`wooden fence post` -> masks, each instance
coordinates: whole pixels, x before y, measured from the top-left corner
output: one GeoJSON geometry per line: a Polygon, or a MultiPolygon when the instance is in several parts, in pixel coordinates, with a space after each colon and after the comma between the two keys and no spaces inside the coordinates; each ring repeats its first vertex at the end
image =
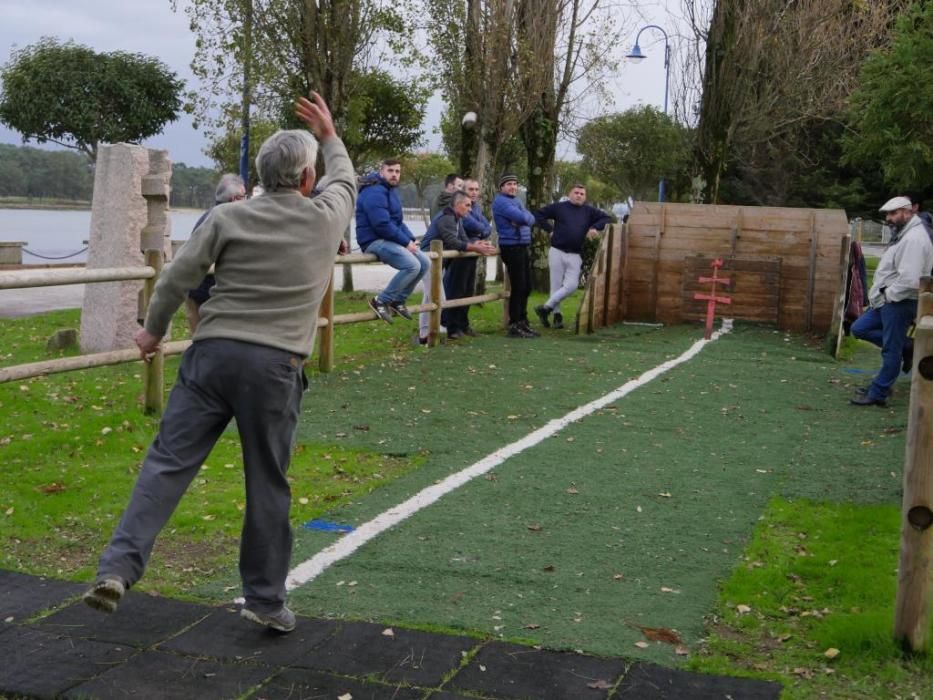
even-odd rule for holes
{"type": "Polygon", "coordinates": [[[810,250],[809,256],[806,298],[805,317],[805,330],[809,333],[812,329],[812,325],[814,301],[816,281],[816,271],[818,244],[818,235],[816,229],[816,212],[811,210],[809,220],[810,250]]]}
{"type": "Polygon", "coordinates": [[[319,317],[327,320],[327,325],[319,328],[319,354],[318,363],[319,371],[323,373],[332,372],[334,364],[333,356],[334,350],[334,297],[335,293],[334,276],[334,271],[332,271],[329,283],[322,300],[319,312],[319,317]]]}
{"type": "Polygon", "coordinates": [[[442,308],[442,283],[443,261],[443,243],[440,239],[431,240],[430,252],[437,256],[431,259],[430,278],[431,302],[435,304],[436,308],[430,312],[428,347],[434,347],[439,343],[442,308]]]}
{"type": "Polygon", "coordinates": [[[933,422],[929,419],[933,412],[933,277],[923,277],[921,281],[914,346],[914,362],[912,370],[903,493],[901,542],[894,633],[895,640],[908,652],[919,653],[928,651],[930,630],[933,619],[933,511],[933,422]]]}
{"type": "MultiPolygon", "coordinates": [[[[143,362],[143,374],[145,395],[144,404],[144,412],[148,415],[160,415],[164,408],[164,355],[161,346],[148,362],[143,362]]],[[[153,268],[155,272],[154,276],[145,280],[143,300],[144,316],[149,304],[156,284],[163,268],[164,254],[162,249],[146,249],[145,254],[146,265],[153,268]]]]}

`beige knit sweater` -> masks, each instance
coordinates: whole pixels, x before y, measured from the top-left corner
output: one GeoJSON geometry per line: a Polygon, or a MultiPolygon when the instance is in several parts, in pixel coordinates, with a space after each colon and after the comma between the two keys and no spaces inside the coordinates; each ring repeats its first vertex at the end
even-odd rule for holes
{"type": "Polygon", "coordinates": [[[335,136],[320,145],[329,181],[325,191],[310,200],[294,190],[267,192],[245,202],[217,205],[191,236],[157,282],[144,325],[148,333],[163,337],[172,317],[190,289],[196,287],[212,264],[215,268],[216,285],[200,310],[201,319],[193,339],[228,338],[284,349],[305,357],[311,355],[321,301],[332,275],[337,248],[354,212],[356,189],[352,165],[342,142],[335,136]]]}

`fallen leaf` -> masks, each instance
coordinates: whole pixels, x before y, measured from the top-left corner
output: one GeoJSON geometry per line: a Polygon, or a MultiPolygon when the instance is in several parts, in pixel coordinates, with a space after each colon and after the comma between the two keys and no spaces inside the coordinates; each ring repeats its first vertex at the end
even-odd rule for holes
{"type": "Polygon", "coordinates": [[[64,485],[56,482],[51,483],[37,488],[41,493],[50,494],[60,492],[65,490],[64,485]]]}
{"type": "Polygon", "coordinates": [[[613,580],[624,580],[624,575],[620,573],[618,573],[613,576],[613,580]]]}
{"type": "Polygon", "coordinates": [[[575,441],[575,437],[571,436],[566,439],[566,441],[571,443],[575,441]]]}
{"type": "Polygon", "coordinates": [[[634,643],[636,647],[644,649],[649,647],[650,646],[647,642],[643,641],[638,641],[634,643]]]}
{"type": "Polygon", "coordinates": [[[682,640],[674,630],[667,628],[639,627],[646,638],[652,641],[658,641],[673,645],[678,645],[682,643],[682,640]]]}
{"type": "Polygon", "coordinates": [[[216,516],[212,514],[210,514],[202,516],[202,520],[208,521],[212,521],[215,520],[216,516]]]}
{"type": "Polygon", "coordinates": [[[571,487],[567,489],[566,488],[566,493],[573,495],[575,495],[579,493],[579,492],[575,487],[571,487]]]}
{"type": "Polygon", "coordinates": [[[481,664],[480,663],[479,667],[482,673],[486,671],[486,666],[481,664]]]}
{"type": "Polygon", "coordinates": [[[736,611],[741,615],[747,614],[751,612],[752,608],[749,606],[744,604],[740,604],[736,606],[736,611]]]}
{"type": "Polygon", "coordinates": [[[394,638],[395,634],[393,629],[389,628],[387,628],[382,631],[382,636],[384,636],[394,638]]]}
{"type": "Polygon", "coordinates": [[[345,694],[338,696],[337,700],[353,700],[353,696],[349,693],[345,693],[345,694]]]}
{"type": "Polygon", "coordinates": [[[612,688],[612,684],[604,680],[600,679],[593,682],[587,684],[587,687],[593,689],[608,689],[612,688]]]}
{"type": "Polygon", "coordinates": [[[530,629],[532,630],[541,628],[540,627],[540,625],[535,623],[531,623],[526,625],[522,628],[526,629],[530,629]]]}
{"type": "Polygon", "coordinates": [[[684,656],[689,655],[689,650],[687,647],[683,646],[677,646],[675,649],[675,653],[678,655],[684,656]]]}
{"type": "Polygon", "coordinates": [[[675,589],[668,587],[662,587],[661,586],[660,591],[666,593],[674,593],[676,594],[681,592],[677,589],[675,589]]]}
{"type": "Polygon", "coordinates": [[[556,571],[554,565],[547,565],[543,567],[543,571],[548,572],[552,572],[556,571]]]}
{"type": "Polygon", "coordinates": [[[840,650],[836,648],[830,647],[824,652],[824,656],[829,659],[834,659],[840,654],[840,650]]]}
{"type": "Polygon", "coordinates": [[[358,425],[353,425],[353,429],[355,430],[362,431],[369,431],[370,429],[369,425],[367,424],[360,424],[358,425]]]}
{"type": "Polygon", "coordinates": [[[305,505],[309,503],[309,499],[306,497],[301,497],[298,499],[300,504],[305,505]]]}
{"type": "Polygon", "coordinates": [[[636,507],[636,511],[639,513],[643,512],[642,511],[642,507],[640,505],[636,507]]]}
{"type": "Polygon", "coordinates": [[[335,437],[340,438],[346,437],[348,435],[344,432],[337,432],[336,434],[335,432],[335,437]]]}
{"type": "Polygon", "coordinates": [[[669,492],[661,492],[657,494],[659,495],[658,496],[666,498],[671,498],[672,494],[669,492]]]}
{"type": "Polygon", "coordinates": [[[542,526],[540,524],[534,523],[527,526],[527,529],[531,531],[537,532],[542,530],[542,526]]]}

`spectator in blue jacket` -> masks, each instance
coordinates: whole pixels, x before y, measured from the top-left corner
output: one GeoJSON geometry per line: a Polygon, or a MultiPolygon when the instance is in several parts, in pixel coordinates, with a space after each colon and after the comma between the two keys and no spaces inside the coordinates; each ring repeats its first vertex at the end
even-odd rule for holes
{"type": "Polygon", "coordinates": [[[360,183],[356,212],[356,237],[363,251],[374,255],[381,261],[399,271],[383,291],[369,301],[369,305],[379,319],[391,324],[393,312],[409,320],[413,317],[404,303],[429,269],[429,258],[418,249],[414,236],[404,222],[401,202],[396,191],[400,180],[401,166],[398,160],[391,159],[383,162],[378,173],[368,177],[360,183]]]}
{"type": "Polygon", "coordinates": [[[612,219],[609,214],[586,203],[586,189],[584,185],[576,183],[571,186],[566,200],[548,205],[537,210],[534,214],[538,226],[551,234],[551,245],[548,256],[550,276],[550,297],[544,304],[535,307],[535,311],[544,327],[550,327],[549,315],[553,312],[553,327],[564,328],[560,305],[561,301],[570,295],[578,288],[582,264],[582,255],[584,243],[587,238],[595,238],[612,219]],[[553,228],[549,222],[554,221],[553,228]]]}
{"type": "Polygon", "coordinates": [[[500,255],[508,273],[510,285],[508,337],[532,338],[540,335],[528,324],[527,313],[527,301],[530,291],[531,275],[529,249],[531,241],[531,227],[535,221],[534,217],[516,197],[518,186],[518,181],[516,175],[504,175],[499,181],[499,193],[493,202],[492,211],[498,235],[500,255]]]}
{"type": "Polygon", "coordinates": [[[471,200],[471,209],[463,221],[464,229],[468,237],[472,240],[485,240],[490,237],[492,230],[492,226],[489,220],[484,216],[480,199],[481,190],[479,182],[474,179],[468,179],[464,181],[464,190],[471,200]]]}

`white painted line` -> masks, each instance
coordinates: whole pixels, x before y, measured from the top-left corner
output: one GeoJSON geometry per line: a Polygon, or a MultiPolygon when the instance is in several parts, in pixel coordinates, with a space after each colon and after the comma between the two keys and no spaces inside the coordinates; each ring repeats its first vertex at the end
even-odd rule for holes
{"type": "Polygon", "coordinates": [[[714,333],[709,341],[699,340],[680,356],[663,363],[607,394],[570,412],[562,417],[551,421],[519,440],[496,451],[470,466],[421,491],[402,503],[368,521],[293,569],[289,574],[286,584],[287,590],[292,590],[313,580],[332,564],[347,557],[367,542],[476,477],[484,474],[508,459],[541,442],[570,424],[579,420],[623,397],[673,368],[691,359],[699,353],[706,344],[715,340],[732,329],[732,319],[724,319],[721,330],[714,333]]]}

